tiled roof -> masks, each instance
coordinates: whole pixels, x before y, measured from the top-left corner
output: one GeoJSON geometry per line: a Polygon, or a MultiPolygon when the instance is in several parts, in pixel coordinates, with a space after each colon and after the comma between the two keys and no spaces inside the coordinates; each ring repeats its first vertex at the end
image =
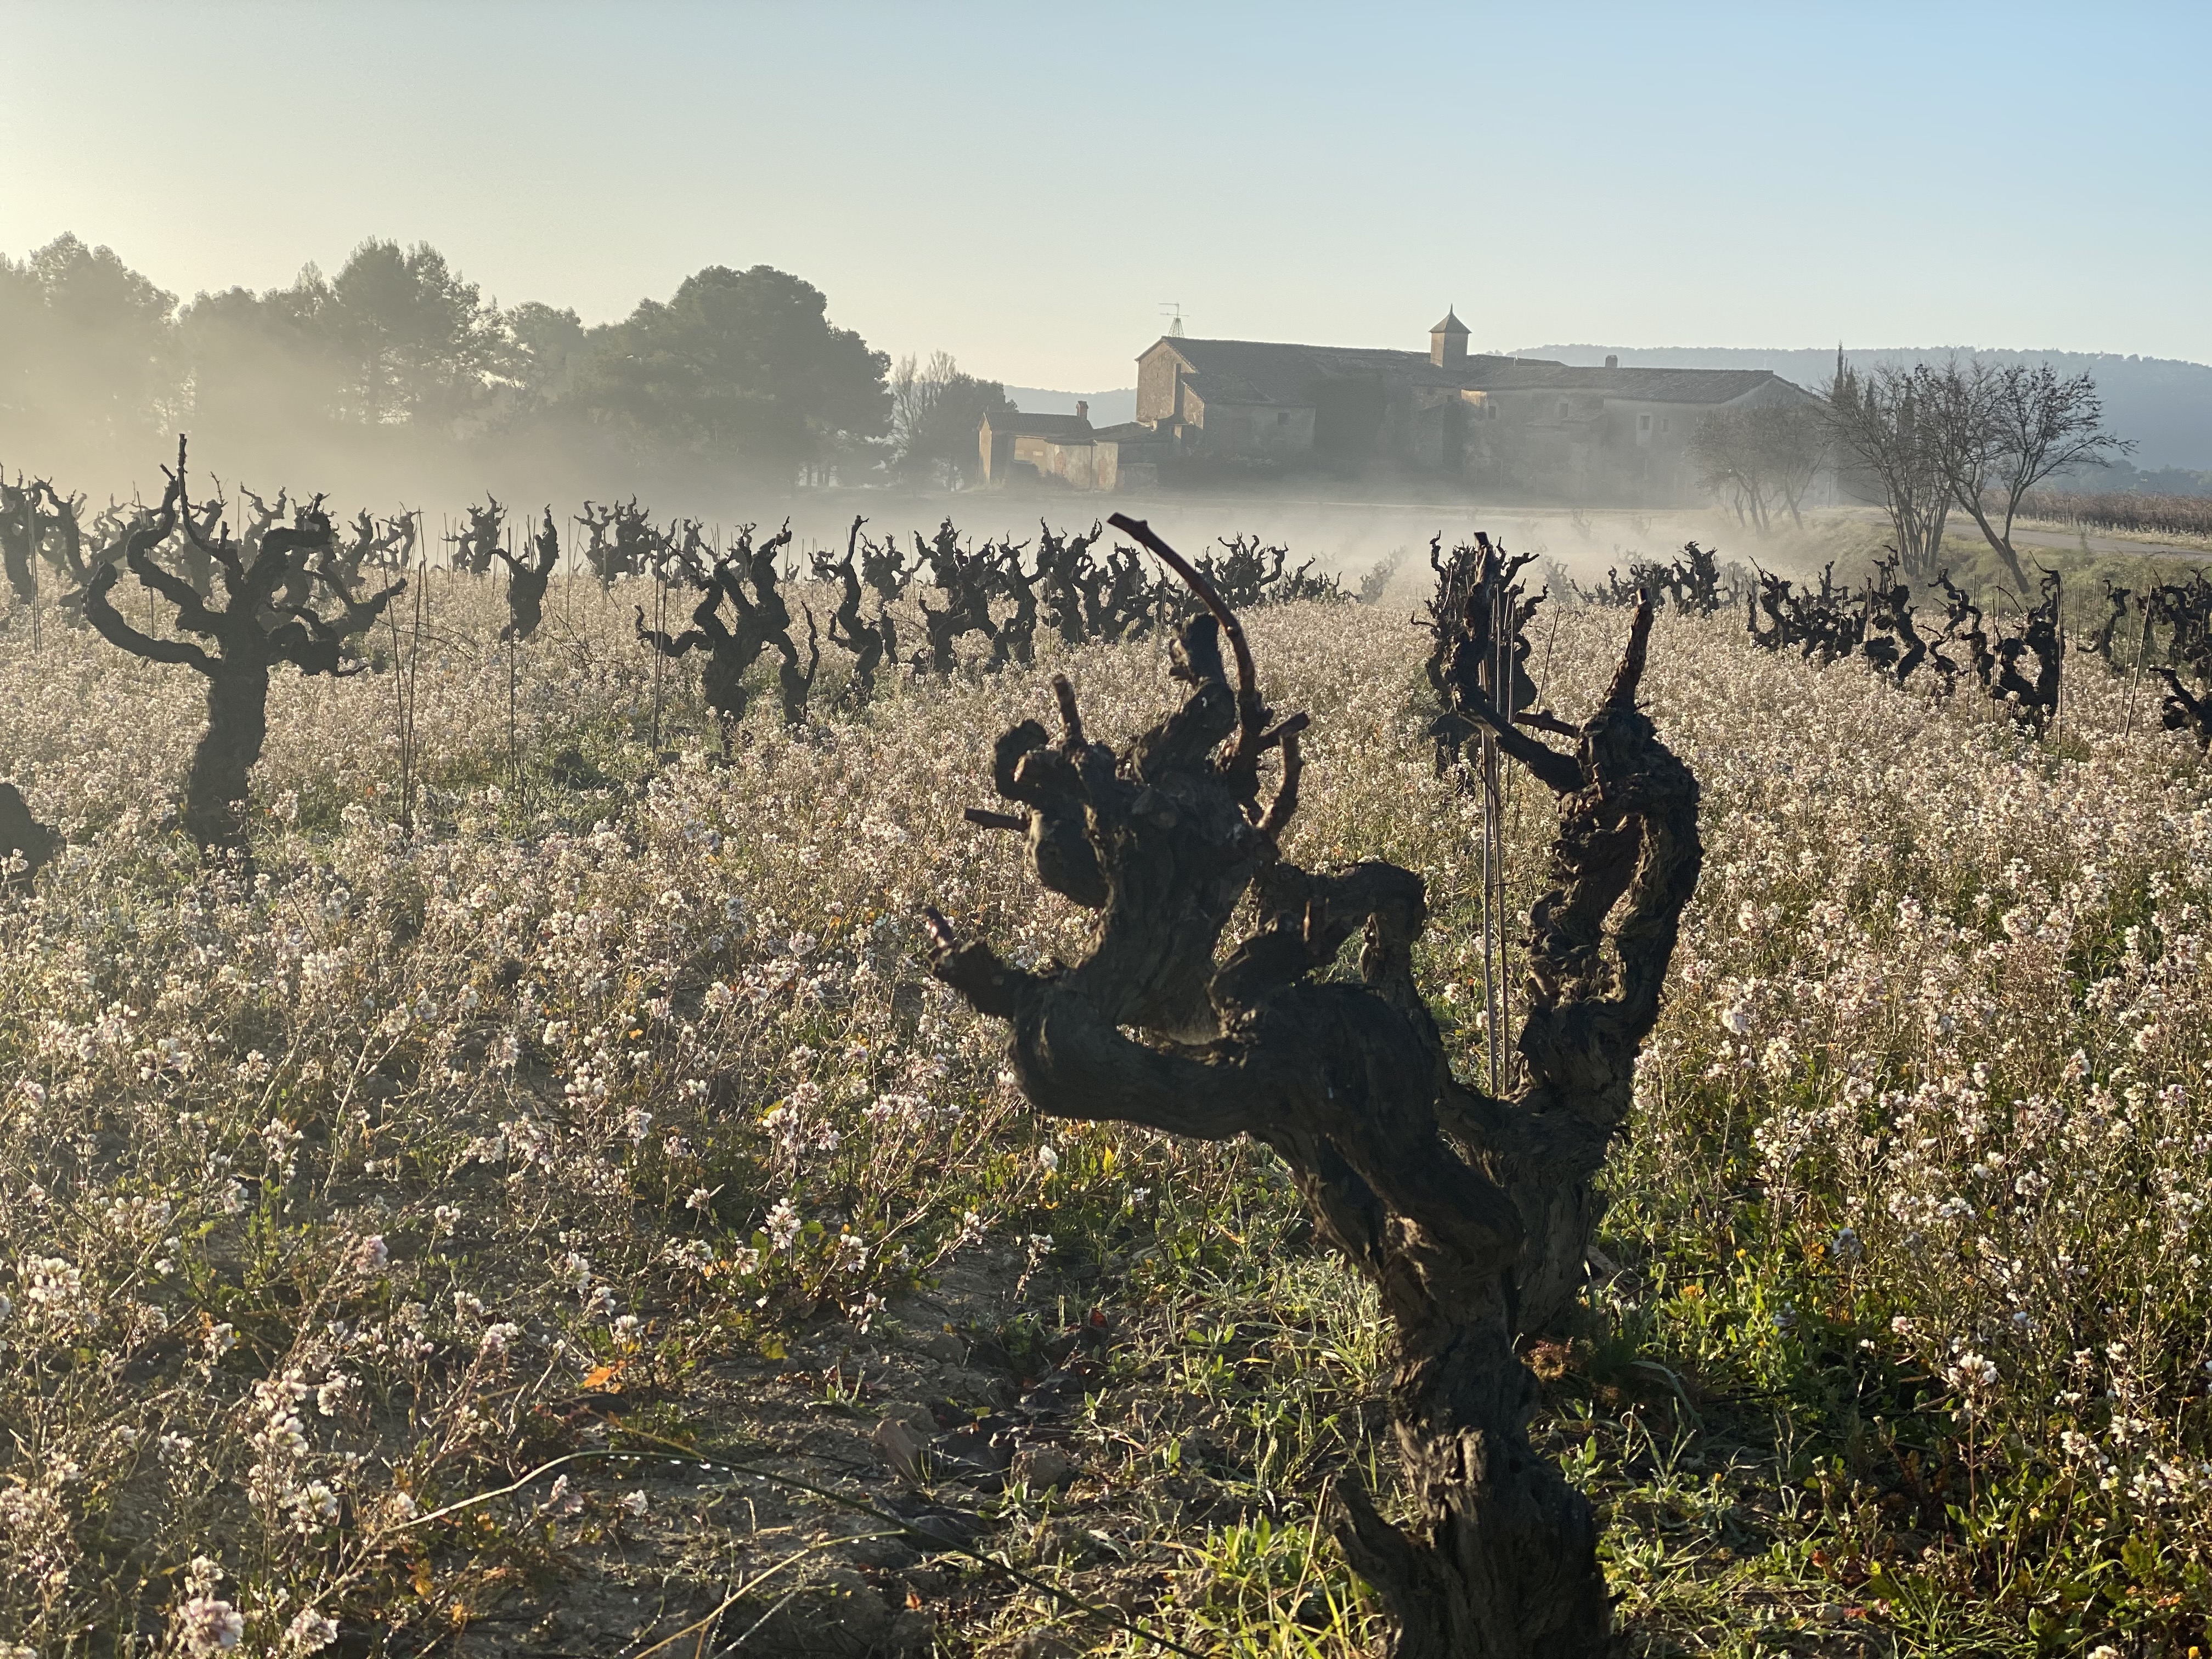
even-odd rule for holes
{"type": "Polygon", "coordinates": [[[1164,441],[1157,428],[1135,421],[1132,421],[1096,429],[1094,435],[1097,441],[1127,443],[1164,441]]]}
{"type": "Polygon", "coordinates": [[[1481,362],[1503,362],[1504,359],[1473,359],[1446,370],[1431,364],[1426,353],[1384,349],[1316,347],[1286,343],[1181,338],[1162,340],[1185,361],[1191,382],[1202,400],[1211,403],[1311,406],[1316,386],[1332,380],[1371,380],[1387,375],[1448,386],[1472,384],[1468,372],[1481,362]]]}
{"type": "Polygon", "coordinates": [[[1159,342],[1183,359],[1189,383],[1206,404],[1312,406],[1317,388],[1329,380],[1393,379],[1419,386],[1475,390],[1599,392],[1620,398],[1683,404],[1723,404],[1778,378],[1769,371],[1581,368],[1548,361],[1477,355],[1448,366],[1435,365],[1425,352],[1387,349],[1308,346],[1291,343],[1163,337],[1159,342]]]}
{"type": "Polygon", "coordinates": [[[1018,412],[986,416],[983,422],[995,435],[1036,436],[1067,441],[1088,441],[1094,431],[1086,417],[1071,415],[1035,414],[1018,412]]]}
{"type": "Polygon", "coordinates": [[[1511,360],[1469,383],[1488,392],[1523,390],[1600,392],[1614,398],[1668,403],[1717,404],[1726,403],[1779,379],[1770,371],[1575,367],[1544,361],[1511,360]]]}

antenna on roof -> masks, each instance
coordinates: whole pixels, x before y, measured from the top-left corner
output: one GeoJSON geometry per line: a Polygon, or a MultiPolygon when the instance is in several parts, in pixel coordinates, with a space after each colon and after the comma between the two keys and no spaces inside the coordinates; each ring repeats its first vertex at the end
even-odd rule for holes
{"type": "Polygon", "coordinates": [[[1186,337],[1186,331],[1179,301],[1161,301],[1160,306],[1162,314],[1170,318],[1167,333],[1169,337],[1181,338],[1186,337]]]}

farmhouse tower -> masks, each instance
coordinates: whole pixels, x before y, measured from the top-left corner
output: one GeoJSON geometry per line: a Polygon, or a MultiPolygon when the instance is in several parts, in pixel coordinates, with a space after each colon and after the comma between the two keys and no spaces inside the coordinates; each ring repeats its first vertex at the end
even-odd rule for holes
{"type": "Polygon", "coordinates": [[[1466,364],[1469,331],[1449,307],[1446,316],[1431,329],[1430,358],[1432,364],[1440,367],[1461,368],[1466,364]]]}

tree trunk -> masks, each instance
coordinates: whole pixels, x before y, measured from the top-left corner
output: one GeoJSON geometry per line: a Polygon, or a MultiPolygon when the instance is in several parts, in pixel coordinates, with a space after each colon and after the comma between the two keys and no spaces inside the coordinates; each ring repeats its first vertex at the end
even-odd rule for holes
{"type": "Polygon", "coordinates": [[[260,757],[267,732],[266,702],[270,681],[266,667],[237,665],[227,661],[208,680],[209,724],[197,747],[188,778],[181,821],[196,842],[203,846],[232,847],[245,841],[244,818],[234,805],[247,799],[250,771],[260,757]]]}
{"type": "MultiPolygon", "coordinates": [[[[1991,524],[1978,501],[1969,501],[1961,496],[1960,503],[1970,514],[2024,599],[2029,586],[2024,569],[2015,551],[2009,544],[2010,516],[2008,513],[2005,529],[2002,532],[1991,524]]],[[[1939,515],[1936,534],[1939,550],[1944,518],[1939,515]]]]}
{"type": "Polygon", "coordinates": [[[1528,1443],[1525,1426],[1536,1395],[1532,1378],[1512,1352],[1510,1313],[1501,1299],[1466,1319],[1401,1337],[1406,1351],[1394,1379],[1390,1404],[1404,1480],[1418,1516],[1411,1534],[1382,1520],[1357,1485],[1348,1487],[1338,1536],[1353,1568],[1373,1586],[1397,1619],[1394,1659],[1593,1659],[1610,1646],[1610,1602],[1596,1554],[1597,1527],[1591,1506],[1528,1443]]]}

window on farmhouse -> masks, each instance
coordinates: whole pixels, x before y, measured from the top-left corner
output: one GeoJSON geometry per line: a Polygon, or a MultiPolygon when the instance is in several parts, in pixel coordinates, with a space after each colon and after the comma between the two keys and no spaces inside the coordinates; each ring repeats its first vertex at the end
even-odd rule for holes
{"type": "Polygon", "coordinates": [[[1277,422],[1278,426],[1286,426],[1290,421],[1290,414],[1286,411],[1278,412],[1277,422]]]}
{"type": "Polygon", "coordinates": [[[1570,404],[1565,400],[1561,400],[1558,403],[1557,410],[1557,417],[1563,421],[1568,418],[1570,412],[1570,404]]]}
{"type": "Polygon", "coordinates": [[[1648,432],[1651,429],[1652,416],[1647,413],[1638,416],[1639,431],[1648,432]]]}

